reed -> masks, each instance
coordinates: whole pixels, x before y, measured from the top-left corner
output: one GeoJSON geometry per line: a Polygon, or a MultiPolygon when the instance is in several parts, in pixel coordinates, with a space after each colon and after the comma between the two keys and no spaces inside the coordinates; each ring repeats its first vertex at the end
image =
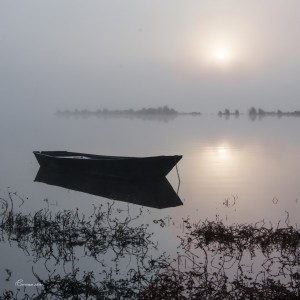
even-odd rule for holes
{"type": "MultiPolygon", "coordinates": [[[[8,242],[16,245],[33,258],[32,273],[43,288],[34,291],[27,289],[22,293],[18,291],[3,291],[0,299],[139,299],[143,300],[154,299],[300,299],[300,234],[298,228],[290,225],[288,212],[285,219],[274,226],[263,221],[253,224],[234,224],[228,225],[218,218],[214,220],[205,220],[194,223],[187,219],[183,220],[184,227],[183,232],[178,238],[178,254],[172,257],[167,253],[160,253],[159,245],[153,240],[155,236],[146,224],[135,225],[145,212],[141,209],[135,216],[131,216],[130,210],[120,211],[111,204],[94,207],[92,214],[88,216],[82,214],[77,210],[52,213],[49,207],[30,214],[15,212],[11,194],[7,199],[1,198],[2,210],[0,226],[1,234],[1,242],[8,242]],[[81,268],[79,263],[84,257],[77,255],[80,248],[85,257],[103,267],[97,271],[81,268]],[[42,260],[49,275],[45,277],[35,270],[34,264],[42,260]],[[130,262],[125,272],[120,272],[120,265],[130,258],[130,262]],[[112,254],[108,269],[104,256],[108,253],[112,254]],[[59,264],[65,267],[58,270],[59,264]]],[[[162,219],[152,221],[158,229],[167,226],[172,226],[162,219]]],[[[12,270],[6,270],[9,281],[12,275],[12,270]]]]}

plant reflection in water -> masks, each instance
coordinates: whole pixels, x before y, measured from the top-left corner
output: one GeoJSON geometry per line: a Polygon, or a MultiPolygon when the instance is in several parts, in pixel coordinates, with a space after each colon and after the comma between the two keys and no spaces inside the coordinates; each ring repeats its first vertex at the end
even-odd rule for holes
{"type": "MultiPolygon", "coordinates": [[[[42,262],[46,271],[42,275],[32,266],[33,276],[43,286],[36,290],[25,288],[22,294],[19,290],[4,290],[0,299],[242,299],[300,299],[300,234],[297,228],[289,225],[288,213],[282,225],[267,225],[262,221],[255,224],[237,224],[227,225],[218,218],[212,221],[207,220],[193,223],[188,219],[184,220],[184,233],[179,237],[178,254],[175,258],[165,253],[159,254],[159,246],[153,241],[154,237],[146,224],[134,224],[144,213],[143,209],[135,216],[131,216],[129,211],[120,211],[111,204],[94,207],[93,213],[89,216],[82,215],[78,210],[53,213],[48,209],[42,209],[30,215],[14,211],[13,194],[9,191],[7,199],[1,198],[2,213],[1,218],[1,242],[14,243],[33,259],[33,263],[42,262]],[[83,267],[79,262],[86,258],[99,267],[96,272],[87,264],[83,267]],[[109,253],[110,261],[105,257],[109,253]]],[[[154,220],[155,224],[160,224],[159,220],[154,220]]],[[[11,270],[6,270],[7,274],[11,274],[11,270]]]]}

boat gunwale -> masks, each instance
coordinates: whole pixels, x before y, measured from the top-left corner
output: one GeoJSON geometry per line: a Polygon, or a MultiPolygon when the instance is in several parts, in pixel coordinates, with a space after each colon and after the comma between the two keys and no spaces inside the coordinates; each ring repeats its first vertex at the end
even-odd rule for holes
{"type": "Polygon", "coordinates": [[[102,160],[132,160],[132,159],[136,160],[136,159],[140,160],[147,159],[166,158],[170,158],[175,157],[173,158],[178,158],[178,162],[182,157],[182,155],[173,155],[167,156],[163,155],[159,156],[137,157],[116,156],[97,155],[95,154],[80,153],[64,151],[33,151],[34,154],[48,157],[58,159],[72,159],[93,160],[97,161],[102,160]],[[58,153],[59,152],[69,154],[65,156],[52,155],[49,153],[56,153],[54,152],[58,153]],[[84,158],[80,158],[80,156],[84,156],[88,157],[88,159],[84,158]],[[75,156],[75,157],[69,157],[71,156],[75,156]],[[77,156],[79,157],[75,158],[77,156]]]}

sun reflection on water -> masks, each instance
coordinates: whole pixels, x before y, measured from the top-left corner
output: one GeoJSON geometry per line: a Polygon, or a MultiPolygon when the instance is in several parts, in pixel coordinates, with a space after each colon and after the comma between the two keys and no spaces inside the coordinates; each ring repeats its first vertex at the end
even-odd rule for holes
{"type": "Polygon", "coordinates": [[[201,151],[201,157],[202,165],[205,166],[206,172],[207,172],[216,176],[220,176],[225,177],[231,176],[234,171],[238,166],[237,162],[238,158],[238,152],[228,143],[219,143],[219,144],[206,147],[201,151]]]}
{"type": "Polygon", "coordinates": [[[225,161],[229,159],[230,159],[232,153],[231,152],[231,148],[227,145],[220,145],[215,148],[215,151],[217,155],[216,154],[216,159],[223,160],[221,161],[225,161]]]}
{"type": "Polygon", "coordinates": [[[192,156],[194,161],[190,163],[189,171],[187,175],[189,179],[189,194],[191,198],[199,199],[203,197],[207,198],[213,195],[215,199],[223,199],[225,196],[238,193],[240,188],[239,186],[240,180],[235,180],[240,177],[242,167],[241,158],[243,152],[240,151],[239,147],[236,147],[227,141],[215,141],[208,144],[199,146],[194,148],[195,150],[192,156]]]}

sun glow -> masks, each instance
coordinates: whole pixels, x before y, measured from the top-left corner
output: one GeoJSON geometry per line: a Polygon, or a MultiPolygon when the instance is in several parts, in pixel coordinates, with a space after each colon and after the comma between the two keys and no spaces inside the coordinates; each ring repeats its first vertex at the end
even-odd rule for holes
{"type": "Polygon", "coordinates": [[[238,62],[238,49],[237,44],[235,41],[228,39],[223,41],[223,40],[218,41],[208,39],[205,43],[202,41],[195,45],[193,49],[194,54],[190,57],[198,62],[199,70],[216,71],[221,70],[225,70],[229,71],[235,67],[238,62]]]}
{"type": "Polygon", "coordinates": [[[201,77],[209,79],[214,78],[221,78],[243,80],[255,75],[263,68],[271,66],[273,62],[277,64],[280,61],[274,61],[277,57],[277,51],[270,51],[273,40],[272,38],[266,40],[259,24],[254,24],[251,18],[246,14],[237,16],[234,11],[224,13],[223,8],[217,9],[213,6],[207,7],[207,11],[199,12],[198,21],[193,22],[188,26],[180,47],[178,48],[180,51],[176,63],[185,74],[197,79],[201,77]]]}
{"type": "Polygon", "coordinates": [[[230,59],[230,53],[229,49],[223,46],[219,46],[213,51],[212,56],[216,61],[221,62],[228,62],[230,59]]]}
{"type": "Polygon", "coordinates": [[[228,74],[230,72],[234,72],[238,69],[243,60],[241,56],[245,52],[242,46],[241,40],[237,34],[210,32],[209,31],[198,35],[199,39],[195,38],[195,36],[191,36],[191,41],[189,45],[190,52],[188,60],[191,63],[186,65],[191,67],[191,71],[199,72],[204,74],[215,74],[219,72],[228,74]]]}
{"type": "Polygon", "coordinates": [[[235,57],[234,56],[234,52],[232,46],[231,46],[219,43],[221,44],[216,44],[207,49],[206,52],[207,59],[206,60],[209,65],[212,66],[221,68],[222,67],[228,67],[235,63],[234,62],[235,57]]]}

